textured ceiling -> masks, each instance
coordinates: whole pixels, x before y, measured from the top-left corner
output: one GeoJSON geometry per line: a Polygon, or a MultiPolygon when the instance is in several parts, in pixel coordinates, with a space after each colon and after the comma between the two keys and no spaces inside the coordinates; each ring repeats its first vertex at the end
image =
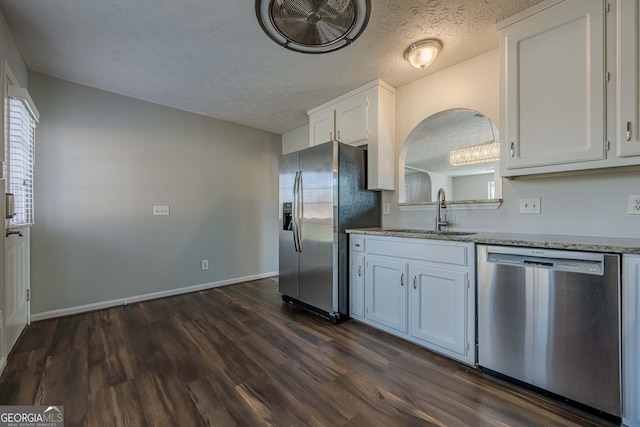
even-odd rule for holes
{"type": "Polygon", "coordinates": [[[307,123],[306,111],[377,78],[397,87],[499,46],[495,23],[537,3],[542,0],[371,0],[372,8],[369,24],[362,35],[350,46],[332,53],[313,55],[297,53],[278,46],[262,30],[256,18],[253,0],[1,0],[0,4],[28,68],[47,75],[147,101],[282,134],[307,123]],[[403,58],[403,51],[413,42],[430,37],[439,38],[443,44],[443,52],[429,69],[422,71],[411,67],[403,58]]]}

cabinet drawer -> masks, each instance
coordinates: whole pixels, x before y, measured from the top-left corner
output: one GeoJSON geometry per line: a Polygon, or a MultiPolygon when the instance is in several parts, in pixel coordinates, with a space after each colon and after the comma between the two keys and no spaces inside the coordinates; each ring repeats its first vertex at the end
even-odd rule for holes
{"type": "Polygon", "coordinates": [[[366,240],[364,236],[352,235],[349,236],[350,248],[351,250],[357,252],[364,252],[365,250],[365,244],[366,240]]]}
{"type": "Polygon", "coordinates": [[[420,242],[401,241],[397,241],[382,239],[368,239],[368,253],[373,254],[398,257],[453,265],[464,266],[468,266],[468,249],[466,245],[456,245],[420,242]]]}

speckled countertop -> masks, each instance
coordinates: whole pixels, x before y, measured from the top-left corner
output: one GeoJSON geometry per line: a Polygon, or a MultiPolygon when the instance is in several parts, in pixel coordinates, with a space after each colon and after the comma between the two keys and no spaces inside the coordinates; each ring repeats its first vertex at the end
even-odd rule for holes
{"type": "Polygon", "coordinates": [[[515,233],[482,232],[466,235],[429,234],[423,230],[416,230],[376,227],[378,228],[349,229],[345,232],[352,234],[359,234],[398,237],[471,242],[481,244],[485,244],[515,246],[567,250],[614,253],[640,254],[640,239],[634,238],[618,238],[578,236],[546,235],[515,233]]]}

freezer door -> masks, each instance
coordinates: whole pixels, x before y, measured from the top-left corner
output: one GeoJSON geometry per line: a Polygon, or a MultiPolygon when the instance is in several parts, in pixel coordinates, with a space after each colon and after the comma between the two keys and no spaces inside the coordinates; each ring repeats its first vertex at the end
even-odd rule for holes
{"type": "Polygon", "coordinates": [[[337,250],[333,251],[338,242],[334,237],[335,199],[336,193],[334,189],[337,182],[337,144],[329,142],[300,151],[300,164],[302,187],[300,198],[302,205],[301,238],[299,300],[310,305],[330,313],[337,312],[337,280],[334,280],[334,267],[337,263],[337,250]]]}
{"type": "Polygon", "coordinates": [[[299,153],[293,153],[281,157],[280,162],[279,191],[279,292],[297,299],[299,298],[298,265],[298,254],[295,248],[292,223],[287,219],[288,211],[291,212],[293,208],[293,195],[295,178],[299,168],[299,153]]]}
{"type": "Polygon", "coordinates": [[[366,165],[366,151],[358,147],[340,144],[338,162],[339,162],[338,217],[338,305],[340,314],[348,314],[349,310],[348,297],[349,282],[348,273],[349,268],[348,257],[349,252],[348,243],[348,237],[344,230],[351,228],[376,227],[381,225],[381,192],[368,190],[367,186],[366,165]]]}

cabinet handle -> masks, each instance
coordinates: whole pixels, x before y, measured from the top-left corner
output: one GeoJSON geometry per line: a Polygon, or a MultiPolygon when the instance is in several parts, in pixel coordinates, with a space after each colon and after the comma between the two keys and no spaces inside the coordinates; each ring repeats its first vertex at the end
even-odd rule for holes
{"type": "Polygon", "coordinates": [[[631,122],[627,122],[626,129],[626,141],[630,141],[631,139],[632,124],[631,122]]]}
{"type": "Polygon", "coordinates": [[[330,136],[329,140],[332,141],[333,141],[333,132],[330,132],[330,136]]]}
{"type": "Polygon", "coordinates": [[[414,289],[417,289],[416,282],[417,278],[418,277],[414,276],[413,281],[413,285],[414,289]]]}
{"type": "Polygon", "coordinates": [[[402,273],[401,276],[401,286],[404,286],[404,273],[402,273]]]}
{"type": "Polygon", "coordinates": [[[358,276],[361,277],[361,267],[363,266],[359,265],[358,268],[358,276]]]}
{"type": "Polygon", "coordinates": [[[514,142],[511,142],[510,147],[510,153],[511,157],[514,157],[515,151],[515,146],[514,142]]]}
{"type": "Polygon", "coordinates": [[[360,246],[359,242],[358,244],[357,242],[354,246],[357,248],[361,247],[360,246]]]}
{"type": "Polygon", "coordinates": [[[339,142],[341,138],[341,134],[339,129],[337,132],[337,139],[339,142]]]}

